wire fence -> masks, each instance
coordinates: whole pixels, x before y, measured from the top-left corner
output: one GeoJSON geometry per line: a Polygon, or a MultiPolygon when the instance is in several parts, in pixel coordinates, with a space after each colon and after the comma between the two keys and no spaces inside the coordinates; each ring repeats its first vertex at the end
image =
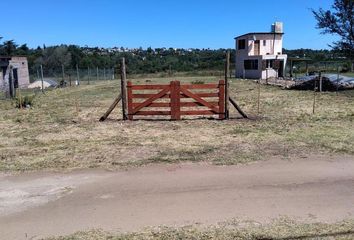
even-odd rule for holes
{"type": "Polygon", "coordinates": [[[99,67],[91,68],[85,68],[87,69],[77,68],[76,69],[63,67],[61,68],[55,68],[47,69],[43,66],[42,68],[40,67],[35,70],[30,70],[30,83],[37,81],[41,81],[43,77],[43,79],[47,81],[55,81],[60,86],[74,85],[78,85],[86,83],[89,84],[94,81],[100,81],[113,80],[119,77],[119,72],[114,68],[97,68],[99,67]]]}
{"type": "Polygon", "coordinates": [[[289,60],[287,65],[285,71],[287,77],[290,77],[292,71],[292,74],[294,78],[313,73],[321,71],[321,72],[328,73],[345,73],[352,72],[352,66],[350,62],[344,61],[327,61],[309,62],[298,60],[294,60],[293,65],[291,65],[290,60],[289,60]],[[293,68],[291,72],[291,67],[293,67],[293,68]]]}

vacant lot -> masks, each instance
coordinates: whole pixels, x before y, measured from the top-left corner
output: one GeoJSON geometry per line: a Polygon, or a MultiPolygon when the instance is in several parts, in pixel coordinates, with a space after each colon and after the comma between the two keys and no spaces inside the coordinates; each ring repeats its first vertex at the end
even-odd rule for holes
{"type": "MultiPolygon", "coordinates": [[[[313,154],[354,154],[354,91],[317,94],[316,114],[312,115],[314,92],[288,91],[270,86],[260,86],[260,114],[257,113],[257,104],[258,86],[254,82],[232,79],[231,94],[248,114],[253,117],[253,120],[240,119],[236,112],[232,112],[233,120],[225,121],[203,119],[173,122],[169,121],[142,121],[122,122],[120,109],[116,109],[105,123],[98,122],[99,117],[103,114],[119,92],[118,81],[97,82],[90,85],[55,90],[36,95],[33,108],[24,110],[15,109],[13,101],[0,100],[0,171],[29,171],[43,169],[53,170],[83,168],[112,168],[136,166],[155,163],[196,162],[209,162],[215,164],[236,164],[264,160],[273,156],[290,159],[293,155],[302,156],[313,154]]],[[[215,77],[185,77],[178,79],[184,82],[202,81],[207,82],[215,82],[219,79],[215,77]]],[[[142,79],[132,79],[136,83],[145,83],[168,82],[175,79],[142,79]]]]}

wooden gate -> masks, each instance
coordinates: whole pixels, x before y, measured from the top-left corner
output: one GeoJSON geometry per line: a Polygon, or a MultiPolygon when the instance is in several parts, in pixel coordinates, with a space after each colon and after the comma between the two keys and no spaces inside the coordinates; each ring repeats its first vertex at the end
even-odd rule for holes
{"type": "Polygon", "coordinates": [[[154,116],[152,115],[166,116],[170,115],[172,120],[180,120],[183,115],[218,115],[218,119],[225,119],[225,80],[220,80],[218,84],[182,84],[178,81],[173,81],[168,85],[134,85],[128,80],[127,85],[128,115],[128,120],[133,120],[134,116],[154,116]],[[153,89],[156,93],[145,93],[148,91],[152,91],[153,89]]]}

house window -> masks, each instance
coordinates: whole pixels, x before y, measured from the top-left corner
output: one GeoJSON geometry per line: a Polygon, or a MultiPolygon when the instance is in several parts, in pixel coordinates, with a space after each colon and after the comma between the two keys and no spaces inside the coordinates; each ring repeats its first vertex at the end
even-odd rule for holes
{"type": "Polygon", "coordinates": [[[245,60],[244,63],[244,69],[247,70],[258,70],[258,60],[245,60]]]}
{"type": "Polygon", "coordinates": [[[274,68],[274,60],[266,60],[266,68],[274,68]]]}
{"type": "Polygon", "coordinates": [[[238,40],[238,50],[241,50],[246,48],[246,40],[244,39],[240,39],[242,40],[238,40]]]}
{"type": "Polygon", "coordinates": [[[267,45],[267,41],[265,40],[263,40],[263,46],[266,46],[267,45]]]}

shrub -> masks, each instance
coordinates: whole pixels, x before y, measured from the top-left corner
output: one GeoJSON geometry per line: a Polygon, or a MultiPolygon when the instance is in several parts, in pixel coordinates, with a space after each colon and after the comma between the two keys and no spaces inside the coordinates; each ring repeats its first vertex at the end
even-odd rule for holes
{"type": "Polygon", "coordinates": [[[20,98],[18,96],[16,99],[16,107],[19,108],[23,107],[24,108],[30,107],[32,106],[34,101],[35,95],[27,95],[20,98]]]}

